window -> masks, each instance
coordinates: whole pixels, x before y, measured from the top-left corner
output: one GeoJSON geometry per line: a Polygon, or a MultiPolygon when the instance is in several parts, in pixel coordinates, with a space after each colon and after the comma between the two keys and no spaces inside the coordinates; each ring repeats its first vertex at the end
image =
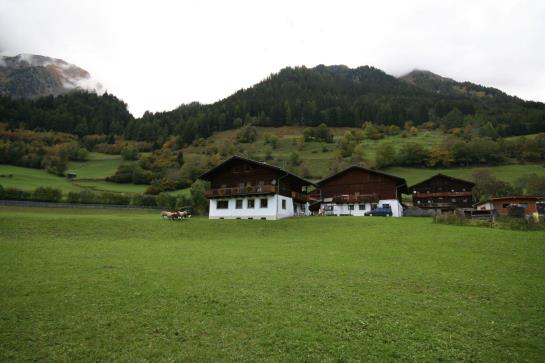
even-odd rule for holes
{"type": "Polygon", "coordinates": [[[358,210],[365,210],[365,205],[363,204],[359,204],[358,208],[360,209],[358,210]]]}
{"type": "Polygon", "coordinates": [[[216,208],[219,209],[228,209],[228,201],[226,200],[218,200],[216,203],[216,208]]]}
{"type": "Polygon", "coordinates": [[[502,208],[507,208],[511,205],[508,203],[506,203],[502,205],[502,208]]]}
{"type": "Polygon", "coordinates": [[[254,199],[248,199],[247,202],[247,208],[254,208],[254,206],[255,202],[254,199]]]}
{"type": "Polygon", "coordinates": [[[456,198],[452,198],[451,201],[452,203],[456,203],[456,198]]]}
{"type": "Polygon", "coordinates": [[[260,207],[263,208],[267,208],[268,206],[268,200],[266,199],[260,199],[260,207]]]}
{"type": "Polygon", "coordinates": [[[349,204],[348,207],[348,208],[350,211],[354,210],[354,205],[353,204],[349,204]]]}
{"type": "Polygon", "coordinates": [[[286,200],[283,199],[282,202],[282,209],[286,209],[286,200]]]}
{"type": "Polygon", "coordinates": [[[237,199],[236,202],[236,209],[242,209],[243,207],[243,200],[239,199],[237,199]]]}

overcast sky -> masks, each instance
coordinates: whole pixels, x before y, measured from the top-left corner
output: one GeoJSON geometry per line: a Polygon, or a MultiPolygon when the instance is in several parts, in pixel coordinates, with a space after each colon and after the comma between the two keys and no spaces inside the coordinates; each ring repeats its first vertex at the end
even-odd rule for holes
{"type": "Polygon", "coordinates": [[[127,102],[132,113],[139,117],[145,110],[158,111],[173,109],[180,104],[195,101],[209,103],[225,97],[239,89],[248,87],[286,66],[304,65],[310,67],[320,64],[343,64],[353,67],[369,64],[397,77],[415,68],[424,69],[458,80],[466,80],[498,88],[525,99],[545,101],[545,0],[449,1],[445,0],[315,1],[144,1],[0,0],[0,53],[7,55],[22,53],[40,54],[62,59],[86,69],[111,92],[127,102]]]}

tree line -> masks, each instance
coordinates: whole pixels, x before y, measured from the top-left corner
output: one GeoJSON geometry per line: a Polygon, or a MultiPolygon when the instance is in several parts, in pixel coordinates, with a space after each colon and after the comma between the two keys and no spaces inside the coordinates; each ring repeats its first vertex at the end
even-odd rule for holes
{"type": "Polygon", "coordinates": [[[79,136],[94,135],[122,136],[126,139],[149,142],[156,150],[172,136],[176,137],[179,146],[188,145],[198,138],[210,136],[213,132],[237,128],[250,124],[257,126],[281,126],[288,125],[317,126],[323,123],[328,126],[358,127],[364,122],[402,127],[408,121],[417,126],[431,121],[445,129],[486,126],[499,136],[521,135],[545,131],[545,105],[537,102],[527,102],[495,90],[471,84],[471,92],[463,93],[448,92],[442,93],[432,92],[391,76],[373,67],[361,67],[354,69],[341,66],[319,66],[314,68],[298,67],[284,69],[250,88],[241,90],[224,99],[209,105],[196,103],[184,104],[171,111],[151,113],[147,112],[140,118],[135,119],[128,111],[125,103],[110,94],[99,95],[83,92],[74,92],[56,97],[49,96],[32,100],[14,99],[6,96],[0,97],[0,122],[6,122],[10,128],[21,128],[71,133],[79,136]]]}

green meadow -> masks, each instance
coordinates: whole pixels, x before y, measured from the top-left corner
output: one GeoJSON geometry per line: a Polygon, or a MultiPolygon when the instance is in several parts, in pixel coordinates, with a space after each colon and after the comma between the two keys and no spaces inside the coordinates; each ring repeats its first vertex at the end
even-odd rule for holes
{"type": "Polygon", "coordinates": [[[0,361],[257,361],[482,361],[487,362],[542,361],[545,354],[545,234],[435,224],[428,218],[397,218],[313,217],[277,221],[215,220],[196,218],[179,222],[162,221],[156,212],[112,210],[46,209],[0,207],[0,361]]]}

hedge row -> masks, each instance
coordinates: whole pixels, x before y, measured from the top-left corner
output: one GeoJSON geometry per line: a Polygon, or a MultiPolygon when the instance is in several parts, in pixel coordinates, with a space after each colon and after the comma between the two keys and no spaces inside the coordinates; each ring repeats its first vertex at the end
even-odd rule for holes
{"type": "Polygon", "coordinates": [[[162,193],[158,195],[134,194],[125,194],[106,192],[102,192],[98,193],[87,190],[76,192],[69,192],[64,200],[60,189],[48,187],[40,187],[31,192],[22,190],[15,188],[3,188],[0,184],[0,199],[7,200],[20,200],[50,202],[64,202],[82,204],[130,205],[137,206],[159,207],[170,210],[177,209],[186,208],[192,205],[191,200],[185,197],[177,197],[162,193]]]}
{"type": "Polygon", "coordinates": [[[535,220],[531,217],[527,216],[522,218],[503,216],[499,216],[492,221],[466,218],[463,217],[454,213],[447,213],[438,215],[433,218],[435,223],[466,226],[474,226],[495,228],[513,230],[545,230],[545,221],[541,216],[539,220],[535,220]]]}

